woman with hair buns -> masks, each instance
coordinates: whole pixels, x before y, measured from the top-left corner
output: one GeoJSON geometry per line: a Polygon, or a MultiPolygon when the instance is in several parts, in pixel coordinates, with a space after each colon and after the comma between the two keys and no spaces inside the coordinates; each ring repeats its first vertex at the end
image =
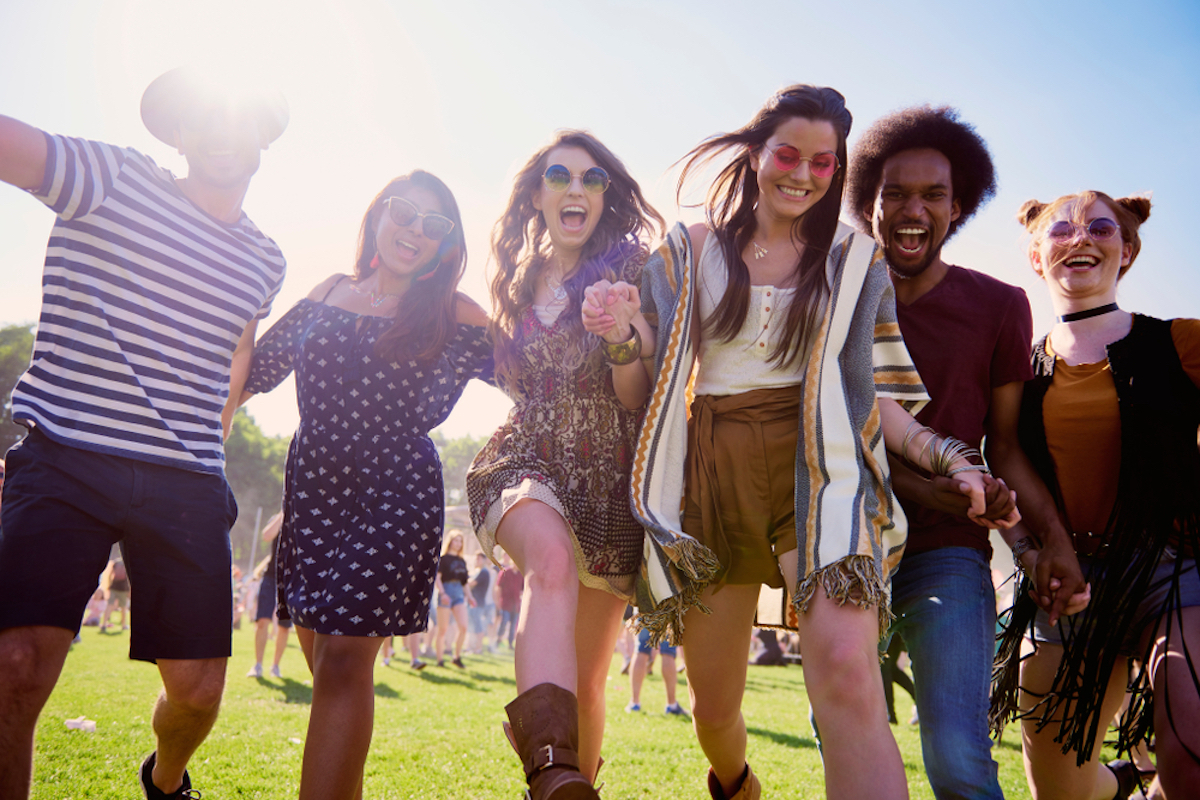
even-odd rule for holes
{"type": "Polygon", "coordinates": [[[492,357],[485,312],[457,289],[467,264],[462,222],[452,191],[435,175],[418,170],[390,181],[369,205],[361,226],[353,275],[333,274],[294,306],[257,342],[244,393],[240,382],[245,370],[236,363],[230,397],[245,400],[252,393],[270,391],[294,370],[300,422],[288,452],[277,570],[281,619],[291,617],[313,676],[312,704],[300,779],[300,799],[361,798],[363,771],[373,730],[374,659],[385,638],[425,631],[442,541],[444,498],[440,462],[428,432],[445,420],[470,379],[490,376],[492,357]]]}
{"type": "Polygon", "coordinates": [[[652,331],[640,313],[637,287],[648,252],[640,240],[663,223],[618,157],[587,131],[565,130],[535,153],[517,174],[510,200],[492,235],[496,270],[492,283],[497,380],[515,402],[508,418],[476,457],[465,480],[474,527],[487,555],[498,545],[510,555],[526,579],[515,648],[516,698],[507,706],[512,742],[520,755],[532,800],[598,797],[592,785],[599,767],[609,664],[640,565],[644,535],[629,506],[630,463],[650,379],[642,358],[654,350],[652,331]],[[583,310],[599,296],[609,322],[591,334],[584,328],[583,310]]]}
{"type": "Polygon", "coordinates": [[[1153,731],[1157,741],[1158,783],[1150,797],[1194,798],[1200,781],[1200,584],[1195,557],[1200,540],[1200,455],[1196,449],[1200,416],[1200,320],[1160,320],[1123,310],[1117,303],[1118,284],[1141,250],[1139,227],[1149,217],[1151,202],[1143,197],[1114,198],[1089,190],[1044,203],[1029,201],[1018,216],[1033,237],[1027,251],[1032,267],[1045,283],[1058,318],[1050,333],[1033,347],[1034,377],[1025,387],[1020,423],[1021,443],[1053,494],[1091,587],[1091,603],[1082,612],[1061,618],[1054,626],[1021,590],[1000,651],[1001,675],[993,700],[996,723],[1014,712],[1021,718],[1026,774],[1035,798],[1098,800],[1127,797],[1144,778],[1129,761],[1098,762],[1104,735],[1128,690],[1132,699],[1119,730],[1118,752],[1123,754],[1153,731]],[[1033,650],[1021,658],[1021,636],[1032,640],[1033,650]]]}

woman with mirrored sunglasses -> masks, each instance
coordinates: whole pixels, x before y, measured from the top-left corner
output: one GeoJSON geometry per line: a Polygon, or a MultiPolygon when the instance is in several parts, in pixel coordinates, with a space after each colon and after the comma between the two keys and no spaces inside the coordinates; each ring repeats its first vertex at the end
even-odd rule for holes
{"type": "Polygon", "coordinates": [[[519,754],[533,799],[597,797],[592,785],[599,768],[608,667],[641,561],[643,532],[629,508],[629,468],[650,379],[641,357],[653,351],[652,331],[640,315],[637,286],[647,251],[640,239],[663,224],[619,159],[590,133],[565,130],[531,157],[516,177],[510,200],[492,235],[495,274],[491,281],[498,381],[515,402],[509,416],[474,460],[466,480],[473,524],[486,553],[503,547],[524,575],[526,588],[517,629],[515,664],[518,697],[507,706],[512,744],[519,754]],[[602,295],[609,318],[594,334],[583,328],[585,299],[602,295]]]}
{"type": "Polygon", "coordinates": [[[1028,201],[1017,217],[1033,237],[1027,252],[1033,269],[1044,280],[1057,316],[1054,327],[1033,349],[1034,378],[1025,385],[1019,427],[1022,446],[1055,498],[1091,587],[1091,602],[1083,610],[1052,625],[1021,588],[999,652],[1000,677],[992,701],[997,725],[1013,714],[1021,718],[1027,780],[1035,797],[1096,799],[1124,798],[1149,777],[1124,758],[1106,765],[1098,759],[1105,735],[1128,690],[1131,701],[1118,730],[1117,754],[1124,755],[1152,733],[1156,741],[1158,784],[1147,797],[1194,798],[1200,781],[1200,589],[1196,558],[1200,542],[1200,456],[1196,446],[1200,419],[1200,320],[1160,320],[1123,310],[1117,303],[1118,286],[1142,248],[1138,227],[1149,217],[1151,201],[1143,197],[1116,198],[1091,190],[1047,203],[1028,201]]]}
{"type": "Polygon", "coordinates": [[[675,227],[644,270],[641,294],[646,317],[657,320],[656,380],[636,453],[632,499],[654,545],[645,568],[655,607],[641,610],[640,623],[655,635],[681,640],[687,662],[695,731],[710,764],[708,787],[712,797],[754,800],[763,790],[747,762],[747,725],[741,714],[750,639],[763,583],[792,595],[756,622],[798,626],[809,700],[820,725],[828,798],[902,798],[907,796],[904,768],[888,722],[876,647],[889,619],[888,585],[905,543],[902,512],[891,497],[885,446],[933,473],[956,475],[970,490],[973,514],[984,511],[981,469],[966,459],[965,446],[919,427],[901,404],[916,408],[928,399],[899,335],[890,280],[872,239],[838,222],[851,117],[841,94],[829,88],[795,84],[774,95],[748,124],[734,132],[710,137],[685,156],[677,190],[681,194],[689,176],[726,156],[707,197],[705,224],[675,227]],[[689,380],[696,399],[687,407],[689,380]]]}
{"type": "Polygon", "coordinates": [[[442,539],[444,497],[440,462],[428,432],[445,420],[470,378],[490,378],[493,357],[484,310],[456,289],[467,265],[459,210],[450,189],[432,174],[419,170],[391,181],[371,203],[362,221],[353,275],[333,274],[284,315],[256,344],[247,378],[245,361],[236,361],[230,395],[241,400],[273,388],[295,370],[300,423],[288,452],[284,493],[284,519],[278,554],[279,616],[293,619],[313,677],[313,694],[300,783],[300,798],[361,798],[363,771],[373,728],[373,662],[382,641],[426,630],[442,539]]]}

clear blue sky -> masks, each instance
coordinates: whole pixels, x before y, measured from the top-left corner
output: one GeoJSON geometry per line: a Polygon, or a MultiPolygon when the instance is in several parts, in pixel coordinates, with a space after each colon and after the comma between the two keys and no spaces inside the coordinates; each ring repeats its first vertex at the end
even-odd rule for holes
{"type": "MultiPolygon", "coordinates": [[[[558,127],[589,127],[623,158],[668,221],[682,216],[673,203],[671,164],[703,137],[740,126],[777,87],[799,81],[833,86],[845,94],[858,131],[886,111],[921,102],[956,105],[991,145],[1001,192],[946,248],[946,258],[1026,288],[1039,333],[1051,324],[1050,306],[1026,261],[1015,213],[1021,202],[1093,187],[1116,195],[1152,191],[1155,205],[1139,261],[1122,284],[1122,306],[1158,316],[1200,316],[1200,273],[1193,264],[1200,169],[1200,8],[1196,2],[860,2],[597,2],[587,3],[394,2],[79,0],[34,3],[0,0],[0,112],[49,130],[133,146],[182,174],[182,159],[143,130],[137,113],[141,91],[161,71],[205,55],[275,71],[293,106],[291,127],[266,154],[244,205],[253,219],[281,245],[289,261],[289,279],[276,305],[277,316],[328,274],[348,270],[362,211],[389,177],[419,167],[435,172],[453,188],[463,209],[470,255],[467,291],[487,306],[484,276],[488,234],[506,198],[514,170],[558,127]]],[[[38,202],[0,186],[1,324],[36,320],[42,257],[52,217],[38,202]]],[[[445,430],[448,435],[489,433],[502,418],[506,401],[489,390],[471,390],[445,430]]],[[[270,434],[287,433],[296,423],[290,384],[251,402],[250,411],[270,434]]]]}

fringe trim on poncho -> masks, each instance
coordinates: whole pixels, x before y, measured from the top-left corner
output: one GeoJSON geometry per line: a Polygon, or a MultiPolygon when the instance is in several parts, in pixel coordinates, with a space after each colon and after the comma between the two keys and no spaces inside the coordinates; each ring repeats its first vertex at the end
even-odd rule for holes
{"type": "Polygon", "coordinates": [[[894,619],[890,607],[888,586],[880,578],[875,559],[869,556],[856,555],[847,557],[812,573],[801,581],[792,602],[798,614],[807,612],[810,602],[818,587],[822,588],[826,596],[835,601],[840,606],[850,603],[863,609],[878,608],[880,636],[884,635],[894,619]]]}

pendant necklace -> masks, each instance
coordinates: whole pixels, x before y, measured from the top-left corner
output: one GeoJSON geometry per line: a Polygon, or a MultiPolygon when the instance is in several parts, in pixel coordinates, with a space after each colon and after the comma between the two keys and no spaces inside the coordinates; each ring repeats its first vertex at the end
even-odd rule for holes
{"type": "Polygon", "coordinates": [[[387,293],[381,292],[376,288],[366,290],[357,284],[352,283],[348,285],[354,293],[368,297],[368,301],[372,309],[377,309],[389,301],[400,296],[400,293],[387,293]]]}
{"type": "Polygon", "coordinates": [[[758,260],[768,255],[768,249],[758,244],[756,240],[751,242],[755,259],[758,260]]]}

